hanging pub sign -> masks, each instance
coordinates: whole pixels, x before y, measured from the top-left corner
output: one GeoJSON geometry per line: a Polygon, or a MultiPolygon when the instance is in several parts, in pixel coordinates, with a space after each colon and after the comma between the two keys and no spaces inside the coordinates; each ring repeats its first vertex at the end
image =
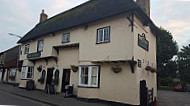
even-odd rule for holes
{"type": "Polygon", "coordinates": [[[28,60],[29,59],[32,58],[36,58],[41,56],[41,53],[39,52],[35,53],[31,53],[27,55],[28,60]]]}
{"type": "Polygon", "coordinates": [[[144,49],[148,51],[149,49],[149,42],[150,41],[146,40],[146,37],[144,33],[141,34],[143,35],[138,34],[138,46],[139,46],[144,49]]]}

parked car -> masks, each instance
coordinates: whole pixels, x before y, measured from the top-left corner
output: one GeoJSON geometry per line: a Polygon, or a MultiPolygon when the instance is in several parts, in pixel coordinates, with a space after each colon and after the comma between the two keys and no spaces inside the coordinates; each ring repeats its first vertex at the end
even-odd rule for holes
{"type": "Polygon", "coordinates": [[[173,90],[176,91],[184,91],[183,86],[181,85],[177,85],[173,87],[173,90]]]}

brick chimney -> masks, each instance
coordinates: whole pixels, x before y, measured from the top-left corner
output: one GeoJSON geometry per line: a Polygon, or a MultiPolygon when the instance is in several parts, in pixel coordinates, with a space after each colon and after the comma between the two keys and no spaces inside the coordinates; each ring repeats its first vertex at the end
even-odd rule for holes
{"type": "Polygon", "coordinates": [[[146,14],[150,17],[150,0],[138,0],[136,1],[137,3],[146,14]]]}
{"type": "Polygon", "coordinates": [[[42,22],[48,19],[48,15],[44,13],[44,10],[42,10],[42,13],[40,15],[40,22],[42,22]]]}

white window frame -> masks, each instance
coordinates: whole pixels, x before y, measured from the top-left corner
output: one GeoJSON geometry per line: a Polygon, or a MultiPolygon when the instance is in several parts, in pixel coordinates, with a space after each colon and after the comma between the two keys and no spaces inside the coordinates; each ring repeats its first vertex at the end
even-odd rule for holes
{"type": "Polygon", "coordinates": [[[25,47],[25,49],[24,54],[28,54],[30,49],[28,48],[30,48],[30,44],[26,44],[25,47]]]}
{"type": "Polygon", "coordinates": [[[21,75],[21,79],[33,79],[34,75],[34,67],[33,66],[23,66],[22,68],[21,75]],[[27,78],[28,71],[29,67],[32,69],[32,77],[31,78],[27,78]],[[24,72],[24,74],[26,75],[22,76],[24,72]],[[24,68],[25,68],[25,69],[24,70],[24,68]]]}
{"type": "Polygon", "coordinates": [[[37,48],[37,52],[42,52],[43,50],[44,44],[44,40],[38,40],[37,48]],[[40,46],[40,42],[42,42],[41,44],[40,46]]]}
{"type": "Polygon", "coordinates": [[[100,67],[98,66],[80,66],[79,69],[79,83],[78,81],[79,85],[79,86],[84,87],[92,87],[96,88],[99,87],[99,76],[100,78],[99,74],[100,70],[99,71],[100,67]],[[81,81],[82,79],[81,78],[82,68],[85,68],[83,67],[88,67],[88,84],[82,84],[81,81]],[[95,67],[97,68],[97,73],[96,77],[97,75],[96,80],[96,85],[92,85],[91,82],[92,78],[91,80],[92,76],[92,68],[95,67]]]}
{"type": "Polygon", "coordinates": [[[97,30],[97,43],[100,44],[98,43],[103,43],[110,42],[110,26],[106,27],[98,29],[97,30]],[[106,32],[107,30],[107,34],[106,36],[106,32]],[[106,38],[107,35],[107,40],[106,38]],[[102,33],[102,37],[101,35],[102,33]],[[101,38],[101,39],[100,40],[100,38],[101,38]]]}
{"type": "Polygon", "coordinates": [[[70,33],[65,33],[67,34],[63,34],[62,37],[62,43],[65,43],[70,42],[70,33]]]}

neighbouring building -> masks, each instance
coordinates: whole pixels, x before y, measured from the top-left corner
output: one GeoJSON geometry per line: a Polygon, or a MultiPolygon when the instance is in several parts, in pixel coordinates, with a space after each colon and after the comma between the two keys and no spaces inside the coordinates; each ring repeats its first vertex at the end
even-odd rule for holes
{"type": "Polygon", "coordinates": [[[20,80],[20,73],[18,71],[20,70],[21,72],[21,62],[19,62],[19,52],[20,46],[18,46],[20,45],[16,46],[1,53],[0,54],[0,64],[1,62],[0,66],[1,64],[0,68],[1,68],[0,74],[0,78],[2,82],[13,84],[19,84],[20,80]]]}
{"type": "Polygon", "coordinates": [[[48,17],[43,10],[40,16],[40,22],[20,40],[18,42],[21,46],[22,53],[20,56],[20,61],[23,61],[22,70],[20,74],[21,76],[19,87],[26,87],[26,82],[29,80],[34,80],[35,82],[36,89],[45,90],[47,84],[55,83],[56,92],[65,92],[65,85],[74,85],[74,94],[79,98],[104,100],[133,105],[139,105],[144,103],[148,98],[146,91],[151,90],[152,97],[151,99],[155,101],[157,96],[156,69],[156,37],[160,34],[158,29],[150,19],[150,0],[138,0],[135,2],[132,0],[91,0],[69,10],[54,16],[48,19],[48,17]]]}

